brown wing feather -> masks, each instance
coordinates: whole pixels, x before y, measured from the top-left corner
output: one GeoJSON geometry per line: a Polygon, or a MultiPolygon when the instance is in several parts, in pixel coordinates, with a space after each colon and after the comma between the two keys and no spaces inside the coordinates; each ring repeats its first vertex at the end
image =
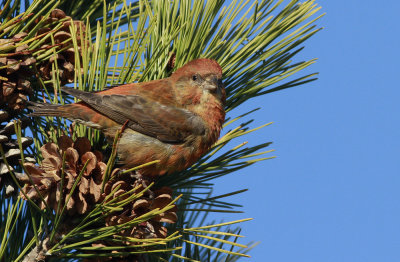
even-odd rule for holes
{"type": "Polygon", "coordinates": [[[204,134],[206,129],[204,121],[197,115],[187,110],[171,106],[167,106],[143,97],[136,95],[101,95],[96,93],[92,93],[70,88],[63,88],[62,90],[80,99],[99,112],[120,124],[124,124],[129,119],[128,126],[135,131],[154,137],[164,142],[175,143],[183,142],[187,137],[193,134],[198,135],[204,134]]]}

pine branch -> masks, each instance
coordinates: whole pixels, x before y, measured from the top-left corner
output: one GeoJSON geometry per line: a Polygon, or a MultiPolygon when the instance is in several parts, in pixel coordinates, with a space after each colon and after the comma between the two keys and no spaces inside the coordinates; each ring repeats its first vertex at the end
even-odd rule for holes
{"type": "MultiPolygon", "coordinates": [[[[75,88],[87,91],[97,91],[115,85],[164,78],[192,59],[203,57],[216,59],[223,69],[223,78],[227,93],[226,111],[228,115],[224,127],[224,133],[210,151],[188,170],[164,176],[153,181],[135,174],[133,170],[119,171],[114,168],[116,146],[108,146],[101,132],[55,117],[37,118],[30,126],[34,140],[34,147],[23,147],[21,128],[15,135],[21,158],[20,171],[22,166],[26,169],[24,175],[15,173],[7,163],[8,178],[18,184],[24,182],[26,187],[18,189],[27,201],[22,205],[22,198],[5,200],[1,191],[0,200],[3,210],[11,210],[6,217],[2,216],[0,259],[6,257],[27,261],[44,257],[63,258],[128,257],[150,261],[235,261],[240,257],[245,257],[252,244],[245,245],[238,243],[240,228],[228,228],[248,220],[220,223],[210,222],[207,217],[210,212],[239,212],[241,206],[224,199],[246,191],[241,190],[213,196],[213,180],[240,170],[261,161],[273,158],[269,154],[274,150],[267,150],[271,143],[264,141],[254,145],[246,142],[246,135],[267,126],[271,123],[254,128],[250,112],[236,117],[230,112],[255,97],[314,81],[316,74],[301,75],[301,71],[314,63],[315,59],[296,61],[298,53],[303,49],[305,41],[319,31],[314,23],[320,18],[318,6],[312,1],[301,2],[293,0],[284,5],[282,0],[239,1],[234,0],[227,4],[223,1],[167,1],[136,1],[128,5],[120,0],[100,1],[75,0],[69,1],[31,1],[7,1],[0,5],[0,36],[8,40],[0,45],[0,58],[6,57],[7,63],[0,70],[1,80],[12,84],[8,72],[20,63],[28,64],[34,93],[30,99],[34,101],[49,101],[53,103],[71,103],[73,99],[61,93],[60,87],[69,82],[75,88]],[[126,221],[126,214],[135,212],[134,204],[151,206],[158,196],[165,205],[146,211],[126,221]],[[86,156],[73,146],[78,137],[88,137],[86,156]],[[25,163],[26,152],[36,155],[38,165],[25,163]],[[77,210],[83,214],[67,221],[65,214],[77,210]],[[107,165],[95,150],[111,155],[107,165]],[[106,175],[99,180],[91,170],[104,170],[106,175]],[[68,134],[72,137],[64,148],[60,138],[68,134]],[[87,193],[84,183],[92,183],[91,192],[87,193]],[[21,224],[27,225],[28,233],[21,233],[21,224]],[[57,204],[51,200],[53,196],[59,196],[57,204]],[[140,232],[138,237],[127,232],[140,232]],[[56,7],[65,10],[65,16],[56,7]],[[62,228],[74,224],[72,229],[62,228]],[[65,148],[71,148],[67,156],[65,148]],[[113,219],[123,221],[114,224],[113,219]],[[92,200],[84,199],[89,194],[92,200]],[[168,232],[165,223],[169,223],[168,232]]],[[[16,118],[27,113],[22,109],[16,118]]],[[[21,74],[18,68],[14,74],[21,74]]]]}

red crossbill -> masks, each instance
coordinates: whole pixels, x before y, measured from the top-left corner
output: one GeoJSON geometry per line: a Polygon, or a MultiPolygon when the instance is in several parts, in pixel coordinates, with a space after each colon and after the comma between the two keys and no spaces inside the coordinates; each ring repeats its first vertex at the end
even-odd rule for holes
{"type": "Polygon", "coordinates": [[[155,160],[161,161],[156,164],[141,169],[141,174],[154,176],[186,169],[201,157],[215,143],[219,136],[225,116],[224,105],[226,96],[222,81],[222,69],[216,61],[209,59],[196,59],[183,66],[167,78],[147,82],[126,84],[98,92],[87,92],[70,88],[62,88],[63,91],[81,100],[80,102],[64,105],[58,105],[35,103],[29,108],[36,110],[30,116],[52,116],[63,117],[103,131],[106,136],[112,140],[119,129],[126,123],[126,128],[119,141],[117,148],[119,158],[125,169],[136,166],[155,160]]]}

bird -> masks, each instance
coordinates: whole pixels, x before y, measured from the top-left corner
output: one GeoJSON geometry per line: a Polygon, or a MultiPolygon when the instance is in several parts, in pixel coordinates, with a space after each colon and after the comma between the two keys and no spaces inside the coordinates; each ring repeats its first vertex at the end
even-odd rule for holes
{"type": "Polygon", "coordinates": [[[118,159],[124,169],[132,168],[153,161],[157,163],[139,169],[140,174],[152,177],[159,176],[187,169],[206,153],[218,139],[225,119],[225,106],[226,94],[222,79],[222,69],[216,60],[205,58],[199,58],[189,62],[166,78],[138,83],[130,83],[95,92],[88,92],[72,88],[62,87],[62,91],[81,100],[75,103],[65,105],[32,102],[29,108],[34,111],[29,115],[33,117],[45,116],[63,117],[102,131],[109,141],[113,140],[117,131],[126,126],[117,144],[117,151],[118,159]]]}

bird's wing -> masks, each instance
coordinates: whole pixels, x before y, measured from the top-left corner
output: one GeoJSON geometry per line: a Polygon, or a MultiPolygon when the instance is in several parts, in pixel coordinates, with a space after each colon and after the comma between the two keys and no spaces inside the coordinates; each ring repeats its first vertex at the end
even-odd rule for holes
{"type": "Polygon", "coordinates": [[[143,134],[154,137],[164,142],[175,143],[183,142],[186,137],[192,134],[201,135],[205,133],[206,127],[204,121],[197,115],[185,109],[178,108],[173,106],[167,106],[138,95],[124,95],[112,94],[106,95],[82,91],[75,89],[62,87],[63,91],[80,99],[99,112],[120,124],[124,124],[128,120],[128,127],[143,134]]]}

